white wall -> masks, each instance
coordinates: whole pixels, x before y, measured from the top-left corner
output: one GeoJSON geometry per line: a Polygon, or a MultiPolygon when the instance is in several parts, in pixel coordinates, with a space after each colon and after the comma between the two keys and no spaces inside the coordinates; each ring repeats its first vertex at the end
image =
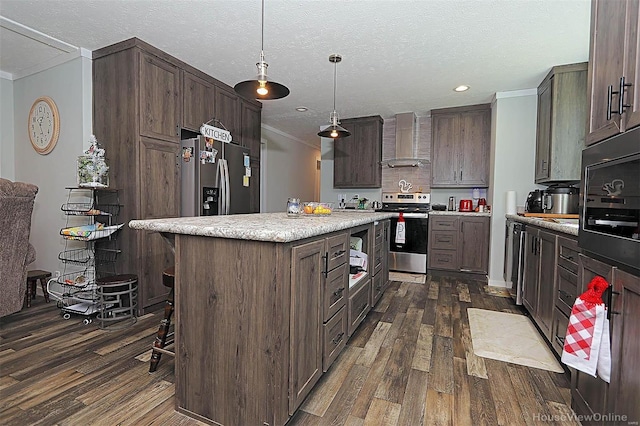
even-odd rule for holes
{"type": "Polygon", "coordinates": [[[492,111],[492,131],[491,170],[488,200],[492,207],[489,276],[489,285],[506,286],[503,276],[505,235],[506,191],[515,190],[517,194],[517,205],[523,206],[528,192],[541,186],[534,185],[537,106],[537,89],[530,89],[521,91],[496,93],[492,111]]]}
{"type": "Polygon", "coordinates": [[[317,168],[317,163],[320,159],[320,150],[302,141],[268,126],[262,125],[261,143],[266,144],[266,149],[262,149],[263,157],[261,161],[261,172],[263,188],[262,212],[286,212],[287,198],[292,197],[300,198],[301,201],[318,201],[317,189],[319,177],[319,172],[317,168]]]}
{"type": "MultiPolygon", "coordinates": [[[[13,145],[14,153],[13,163],[15,167],[14,180],[32,183],[39,187],[34,206],[30,241],[36,249],[37,259],[29,268],[52,271],[61,270],[62,266],[58,258],[58,253],[64,249],[64,242],[59,233],[66,223],[66,218],[61,211],[61,205],[67,200],[67,192],[64,188],[76,185],[76,160],[86,146],[92,128],[92,90],[91,59],[76,54],[70,61],[37,73],[13,81],[13,119],[14,135],[13,140],[5,140],[4,129],[2,144],[3,158],[2,173],[4,177],[5,162],[4,158],[5,144],[13,145]],[[41,96],[50,96],[56,103],[60,116],[60,135],[56,147],[47,155],[38,155],[30,144],[27,131],[28,114],[33,101],[41,96]]],[[[3,117],[4,115],[4,89],[3,85],[3,117]]]]}
{"type": "Polygon", "coordinates": [[[15,157],[14,136],[14,115],[13,108],[14,98],[13,81],[0,75],[0,177],[11,180],[15,180],[15,170],[14,161],[15,157]]]}

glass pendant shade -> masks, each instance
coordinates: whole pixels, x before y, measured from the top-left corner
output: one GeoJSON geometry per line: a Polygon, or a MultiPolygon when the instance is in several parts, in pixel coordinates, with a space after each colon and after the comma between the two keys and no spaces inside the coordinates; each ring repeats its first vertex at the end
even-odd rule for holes
{"type": "Polygon", "coordinates": [[[318,136],[336,139],[350,136],[352,134],[350,132],[341,126],[339,124],[338,114],[335,107],[336,93],[336,85],[337,63],[341,61],[342,57],[338,54],[334,54],[329,57],[329,61],[334,64],[334,109],[330,116],[330,125],[326,128],[318,133],[318,136]]]}
{"type": "Polygon", "coordinates": [[[267,74],[268,65],[264,59],[264,0],[262,0],[262,25],[261,48],[260,60],[256,65],[258,69],[258,76],[253,80],[248,80],[237,83],[234,87],[235,92],[244,97],[249,99],[268,100],[280,99],[289,95],[290,91],[287,87],[277,82],[269,81],[267,74]]]}

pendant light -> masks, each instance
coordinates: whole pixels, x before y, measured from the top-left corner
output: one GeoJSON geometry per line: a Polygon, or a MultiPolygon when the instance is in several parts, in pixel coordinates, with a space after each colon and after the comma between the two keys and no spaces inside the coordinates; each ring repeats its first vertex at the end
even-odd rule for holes
{"type": "Polygon", "coordinates": [[[267,69],[268,65],[264,59],[264,0],[262,0],[262,24],[261,47],[260,61],[256,65],[258,69],[258,74],[256,79],[243,81],[234,86],[235,92],[246,98],[262,100],[271,100],[283,98],[289,95],[290,91],[286,86],[269,80],[267,74],[267,69]]]}
{"type": "Polygon", "coordinates": [[[334,64],[334,107],[333,111],[330,115],[330,125],[325,129],[319,132],[318,135],[322,137],[333,138],[340,138],[347,137],[352,134],[344,128],[339,125],[339,120],[335,105],[336,103],[336,85],[337,67],[337,63],[341,62],[342,58],[340,54],[334,54],[329,57],[329,61],[334,64]]]}

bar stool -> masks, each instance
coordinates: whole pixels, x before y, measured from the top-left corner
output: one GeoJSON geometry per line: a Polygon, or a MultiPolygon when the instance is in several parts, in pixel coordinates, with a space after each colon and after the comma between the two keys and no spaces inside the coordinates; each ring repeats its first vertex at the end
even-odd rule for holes
{"type": "Polygon", "coordinates": [[[170,289],[165,305],[164,313],[164,317],[160,324],[153,346],[153,350],[150,363],[149,373],[155,372],[159,363],[162,354],[166,354],[171,356],[175,356],[175,352],[171,351],[174,340],[174,332],[169,333],[171,323],[171,319],[174,309],[174,296],[175,270],[173,266],[164,270],[162,276],[162,284],[170,289]]]}
{"type": "Polygon", "coordinates": [[[97,288],[97,295],[99,299],[99,307],[97,318],[101,329],[109,328],[113,330],[126,327],[135,324],[137,320],[136,316],[137,304],[137,275],[131,274],[124,274],[122,275],[116,275],[100,278],[96,280],[97,288]]]}
{"type": "Polygon", "coordinates": [[[46,287],[46,280],[52,276],[51,272],[42,270],[33,270],[27,272],[27,283],[25,295],[25,299],[26,307],[31,307],[31,298],[35,299],[36,295],[37,283],[39,279],[46,303],[49,303],[50,299],[46,287]]]}

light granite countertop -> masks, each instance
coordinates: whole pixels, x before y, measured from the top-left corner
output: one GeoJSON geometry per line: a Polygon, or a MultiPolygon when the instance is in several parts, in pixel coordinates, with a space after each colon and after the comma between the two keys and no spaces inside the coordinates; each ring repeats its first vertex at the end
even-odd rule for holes
{"type": "Polygon", "coordinates": [[[434,216],[438,215],[449,216],[453,215],[460,216],[470,216],[487,217],[491,217],[491,213],[489,212],[470,212],[448,211],[443,211],[431,210],[430,212],[429,210],[429,215],[434,215],[434,216]]]}
{"type": "Polygon", "coordinates": [[[578,236],[578,230],[579,228],[578,219],[548,219],[519,216],[521,215],[506,214],[505,217],[509,219],[523,223],[540,227],[574,236],[578,236]]]}
{"type": "Polygon", "coordinates": [[[129,227],[133,229],[175,234],[195,235],[222,238],[278,242],[290,242],[346,229],[392,217],[393,213],[361,212],[354,214],[350,212],[334,212],[329,215],[302,215],[297,218],[288,218],[285,212],[216,216],[190,217],[141,220],[133,220],[129,222],[129,227]]]}

